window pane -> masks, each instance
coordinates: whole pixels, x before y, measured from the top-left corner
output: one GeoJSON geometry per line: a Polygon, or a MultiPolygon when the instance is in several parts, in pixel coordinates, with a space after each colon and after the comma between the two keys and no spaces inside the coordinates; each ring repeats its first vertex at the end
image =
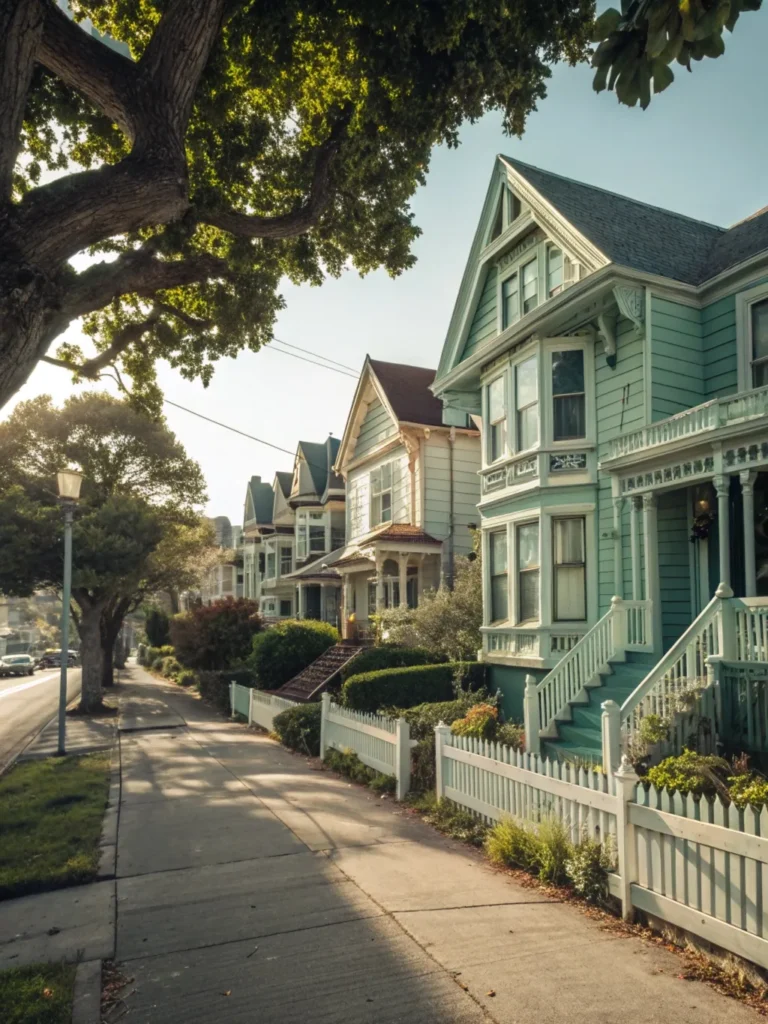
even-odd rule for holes
{"type": "Polygon", "coordinates": [[[382,522],[390,522],[392,518],[391,501],[391,493],[389,491],[381,495],[380,504],[381,513],[380,520],[382,522]]]}
{"type": "Polygon", "coordinates": [[[518,450],[523,451],[537,444],[539,439],[539,426],[538,403],[536,403],[518,413],[518,450]]]}
{"type": "Polygon", "coordinates": [[[584,393],[584,352],[577,349],[557,352],[552,352],[552,373],[553,395],[584,393]]]}
{"type": "Polygon", "coordinates": [[[310,526],[310,551],[322,553],[325,549],[325,526],[310,526]]]}
{"type": "Polygon", "coordinates": [[[768,385],[768,359],[760,363],[753,364],[753,387],[760,387],[768,385]]]}
{"type": "Polygon", "coordinates": [[[538,523],[531,523],[519,527],[517,531],[517,565],[520,570],[539,566],[539,528],[538,523]]]}
{"type": "Polygon", "coordinates": [[[520,363],[516,368],[516,406],[520,409],[538,400],[537,357],[533,356],[520,363]]]}
{"type": "Polygon", "coordinates": [[[280,614],[283,618],[291,615],[292,605],[290,600],[280,600],[280,614]]]}
{"type": "Polygon", "coordinates": [[[585,559],[584,534],[584,518],[568,518],[554,520],[554,560],[556,565],[561,565],[565,563],[583,563],[585,559]]]}
{"type": "Polygon", "coordinates": [[[505,422],[503,421],[490,427],[490,442],[489,461],[494,462],[504,454],[505,446],[505,422]]]}
{"type": "Polygon", "coordinates": [[[490,570],[492,575],[507,571],[507,538],[506,531],[498,531],[489,534],[490,548],[490,570]]]}
{"type": "Polygon", "coordinates": [[[751,307],[752,335],[753,358],[758,359],[762,357],[768,356],[768,299],[755,303],[751,307]]]}
{"type": "Polygon", "coordinates": [[[562,251],[556,248],[550,248],[547,255],[548,263],[547,285],[548,295],[553,296],[562,290],[563,280],[563,256],[562,251]]]}
{"type": "Polygon", "coordinates": [[[538,303],[538,271],[537,260],[535,259],[525,265],[522,269],[522,309],[524,314],[535,308],[538,303]]]}
{"type": "Polygon", "coordinates": [[[489,385],[488,393],[489,401],[489,419],[491,423],[496,422],[505,417],[504,386],[504,378],[498,378],[489,385]]]}
{"type": "Polygon", "coordinates": [[[535,569],[518,573],[519,584],[518,588],[519,596],[519,622],[525,622],[539,619],[539,570],[535,569]]]}
{"type": "Polygon", "coordinates": [[[584,438],[586,434],[585,395],[578,395],[555,397],[553,401],[553,437],[554,441],[584,438]]]}
{"type": "Polygon", "coordinates": [[[584,565],[569,567],[555,567],[555,619],[559,621],[570,620],[586,620],[585,569],[584,565]]]}
{"type": "Polygon", "coordinates": [[[497,622],[508,620],[508,585],[507,587],[508,575],[505,573],[499,576],[491,576],[491,621],[497,622]]]}
{"type": "Polygon", "coordinates": [[[502,283],[502,323],[505,328],[518,319],[520,315],[518,274],[514,274],[502,283]]]}
{"type": "Polygon", "coordinates": [[[391,487],[392,479],[392,463],[388,463],[381,467],[381,486],[382,490],[386,490],[391,487]]]}

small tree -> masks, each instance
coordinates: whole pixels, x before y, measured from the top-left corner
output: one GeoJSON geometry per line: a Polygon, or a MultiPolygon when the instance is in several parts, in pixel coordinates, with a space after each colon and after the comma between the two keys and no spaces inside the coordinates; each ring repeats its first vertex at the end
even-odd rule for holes
{"type": "Polygon", "coordinates": [[[215,670],[236,666],[242,663],[250,654],[254,636],[262,630],[262,624],[257,603],[243,598],[236,599],[228,598],[209,605],[196,607],[185,613],[174,617],[170,624],[170,636],[177,658],[182,665],[192,669],[215,670]]]}
{"type": "Polygon", "coordinates": [[[482,642],[480,628],[482,624],[482,572],[480,559],[477,555],[473,558],[457,558],[454,587],[451,592],[445,585],[436,591],[428,591],[422,594],[418,608],[411,610],[393,610],[382,615],[381,632],[388,642],[425,648],[433,654],[453,661],[474,660],[482,642]]]}
{"type": "Polygon", "coordinates": [[[156,607],[152,607],[147,610],[145,625],[145,630],[149,645],[155,647],[161,647],[170,643],[169,617],[163,609],[156,607]]]}

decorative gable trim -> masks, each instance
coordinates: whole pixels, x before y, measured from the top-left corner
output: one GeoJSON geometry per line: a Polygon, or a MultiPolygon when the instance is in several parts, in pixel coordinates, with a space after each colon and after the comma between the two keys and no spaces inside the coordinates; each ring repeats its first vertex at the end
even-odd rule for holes
{"type": "MultiPolygon", "coordinates": [[[[392,421],[396,441],[399,428],[398,419],[370,364],[370,357],[367,355],[358,383],[344,430],[333,470],[344,478],[354,460],[354,454],[361,428],[370,404],[374,397],[379,400],[392,421]]],[[[371,457],[376,453],[373,451],[365,456],[371,457]]],[[[389,443],[390,439],[382,444],[389,443]]]]}

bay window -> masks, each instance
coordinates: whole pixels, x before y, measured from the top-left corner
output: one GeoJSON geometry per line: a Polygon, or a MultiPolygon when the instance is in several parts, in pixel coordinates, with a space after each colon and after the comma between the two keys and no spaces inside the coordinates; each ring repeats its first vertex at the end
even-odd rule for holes
{"type": "Polygon", "coordinates": [[[326,536],[325,513],[321,512],[302,512],[297,513],[296,534],[296,556],[298,561],[302,561],[312,556],[322,555],[326,550],[326,536]]]}
{"type": "Polygon", "coordinates": [[[507,534],[506,530],[490,532],[489,537],[489,555],[490,577],[491,607],[491,621],[495,622],[506,621],[508,617],[508,570],[507,547],[507,534]]]}
{"type": "Polygon", "coordinates": [[[552,352],[553,441],[581,439],[586,436],[586,413],[584,355],[583,349],[568,349],[552,352]]]}
{"type": "Polygon", "coordinates": [[[524,451],[536,445],[539,439],[538,373],[538,357],[534,355],[515,366],[515,392],[517,441],[516,446],[517,451],[524,451]]]}
{"type": "Polygon", "coordinates": [[[488,419],[489,425],[488,438],[487,459],[489,463],[493,463],[504,455],[506,450],[506,412],[505,389],[505,377],[502,376],[493,381],[488,388],[488,419]]]}
{"type": "Polygon", "coordinates": [[[540,569],[539,538],[539,525],[537,521],[518,526],[516,532],[518,605],[518,623],[539,621],[540,569]]]}
{"type": "Polygon", "coordinates": [[[583,621],[587,619],[586,602],[586,564],[585,521],[584,517],[553,518],[553,617],[555,621],[583,621]]]}
{"type": "Polygon", "coordinates": [[[371,495],[370,502],[370,512],[371,526],[374,527],[392,521],[392,493],[393,463],[388,463],[371,471],[370,478],[371,495]]]}

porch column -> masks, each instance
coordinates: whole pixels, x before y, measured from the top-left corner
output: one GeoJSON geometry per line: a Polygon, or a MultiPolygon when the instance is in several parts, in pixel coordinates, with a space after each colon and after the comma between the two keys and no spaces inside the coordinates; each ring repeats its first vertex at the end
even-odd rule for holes
{"type": "Polygon", "coordinates": [[[658,542],[657,498],[654,493],[643,494],[643,518],[645,569],[645,598],[652,603],[651,614],[651,619],[653,626],[653,647],[659,653],[663,647],[661,610],[658,542]]]}
{"type": "Polygon", "coordinates": [[[349,577],[345,576],[342,588],[341,630],[343,639],[349,639],[349,627],[348,620],[352,610],[352,586],[349,577]]]}
{"type": "Polygon", "coordinates": [[[746,598],[756,596],[756,564],[755,541],[754,506],[754,486],[757,476],[756,472],[742,471],[740,477],[742,495],[744,542],[745,594],[746,598]]]}
{"type": "Polygon", "coordinates": [[[298,618],[303,620],[306,616],[306,602],[305,583],[297,583],[298,599],[298,618]]]}
{"type": "Polygon", "coordinates": [[[630,531],[632,578],[632,600],[638,600],[642,599],[642,586],[640,552],[639,525],[639,516],[642,500],[639,496],[633,496],[630,502],[630,531]]]}
{"type": "Polygon", "coordinates": [[[731,583],[730,558],[729,490],[730,480],[729,475],[716,475],[713,481],[717,493],[718,511],[718,529],[720,572],[719,583],[725,583],[729,588],[731,583]]]}
{"type": "Polygon", "coordinates": [[[613,498],[613,505],[614,537],[614,593],[620,597],[624,597],[623,568],[622,520],[622,511],[624,503],[624,498],[613,498]]]}
{"type": "Polygon", "coordinates": [[[385,596],[385,591],[383,573],[384,557],[377,557],[375,562],[376,568],[376,613],[379,614],[384,610],[385,596]]]}
{"type": "Polygon", "coordinates": [[[326,583],[322,582],[320,584],[320,621],[327,622],[327,587],[326,583]]]}
{"type": "Polygon", "coordinates": [[[407,571],[408,555],[399,555],[399,605],[401,609],[407,609],[407,571]]]}

